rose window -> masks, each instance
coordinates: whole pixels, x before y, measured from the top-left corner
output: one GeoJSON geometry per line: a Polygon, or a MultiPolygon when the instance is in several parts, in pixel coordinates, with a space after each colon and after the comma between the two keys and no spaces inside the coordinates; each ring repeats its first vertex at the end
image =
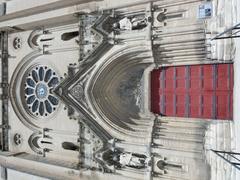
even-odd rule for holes
{"type": "Polygon", "coordinates": [[[25,81],[25,100],[30,112],[34,115],[38,117],[51,115],[56,109],[59,103],[59,101],[55,95],[53,93],[53,89],[58,85],[59,81],[59,79],[55,72],[50,68],[46,66],[37,66],[32,69],[28,74],[25,81]]]}

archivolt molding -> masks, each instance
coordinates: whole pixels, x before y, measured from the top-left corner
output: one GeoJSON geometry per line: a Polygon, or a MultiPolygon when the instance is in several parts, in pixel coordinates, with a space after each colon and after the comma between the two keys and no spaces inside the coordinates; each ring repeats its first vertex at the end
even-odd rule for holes
{"type": "Polygon", "coordinates": [[[94,113],[98,117],[97,120],[100,125],[105,129],[110,132],[112,132],[113,136],[119,139],[123,139],[128,141],[141,142],[147,141],[151,137],[151,133],[152,121],[148,119],[147,122],[143,123],[144,119],[140,116],[140,112],[128,112],[121,104],[118,100],[114,91],[122,80],[125,80],[121,78],[124,78],[134,70],[140,70],[144,71],[149,65],[153,63],[151,49],[148,43],[138,43],[137,45],[135,44],[124,46],[113,52],[107,57],[103,59],[99,60],[98,65],[95,69],[90,78],[87,84],[87,94],[86,94],[88,103],[94,113]],[[141,123],[136,119],[140,119],[141,123]]]}
{"type": "Polygon", "coordinates": [[[23,123],[25,125],[29,128],[33,130],[35,130],[39,128],[39,127],[35,125],[35,124],[28,120],[27,116],[30,116],[26,113],[25,109],[19,108],[23,106],[22,105],[21,99],[20,90],[22,79],[23,76],[26,70],[26,66],[28,66],[31,60],[36,58],[42,55],[43,54],[39,51],[34,51],[26,56],[20,63],[15,71],[15,72],[12,77],[10,83],[10,97],[11,102],[16,114],[18,115],[20,119],[23,123]]]}

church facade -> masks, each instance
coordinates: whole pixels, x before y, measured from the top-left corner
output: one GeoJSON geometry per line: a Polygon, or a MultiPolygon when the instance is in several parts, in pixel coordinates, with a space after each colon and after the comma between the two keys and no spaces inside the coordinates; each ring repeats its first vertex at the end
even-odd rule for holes
{"type": "Polygon", "coordinates": [[[223,1],[181,0],[75,0],[65,1],[61,0],[35,1],[12,0],[2,4],[2,16],[0,16],[1,82],[1,119],[0,162],[2,179],[57,179],[73,180],[78,179],[108,180],[113,179],[125,180],[138,179],[155,180],[159,179],[170,180],[207,180],[232,179],[236,178],[236,170],[215,154],[214,151],[234,151],[234,146],[234,68],[235,44],[233,40],[215,41],[211,39],[224,28],[235,24],[218,20],[219,15],[228,16],[219,7],[223,1]]]}

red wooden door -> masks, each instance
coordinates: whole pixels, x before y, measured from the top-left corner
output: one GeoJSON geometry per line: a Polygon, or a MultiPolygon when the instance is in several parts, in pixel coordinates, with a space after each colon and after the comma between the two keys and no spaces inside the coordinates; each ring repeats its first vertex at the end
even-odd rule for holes
{"type": "Polygon", "coordinates": [[[231,120],[233,115],[233,64],[211,64],[209,65],[194,65],[188,66],[166,67],[151,71],[151,108],[152,112],[166,116],[185,117],[199,118],[220,119],[227,119],[231,120]]]}

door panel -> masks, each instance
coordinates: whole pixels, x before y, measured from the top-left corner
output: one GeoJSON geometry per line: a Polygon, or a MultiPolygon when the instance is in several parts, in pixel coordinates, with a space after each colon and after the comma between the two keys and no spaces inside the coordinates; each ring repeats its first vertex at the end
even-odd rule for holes
{"type": "Polygon", "coordinates": [[[233,109],[233,64],[211,64],[209,65],[197,65],[187,66],[165,67],[152,71],[151,78],[151,106],[152,112],[166,116],[187,117],[199,118],[216,119],[232,119],[233,109]]]}

